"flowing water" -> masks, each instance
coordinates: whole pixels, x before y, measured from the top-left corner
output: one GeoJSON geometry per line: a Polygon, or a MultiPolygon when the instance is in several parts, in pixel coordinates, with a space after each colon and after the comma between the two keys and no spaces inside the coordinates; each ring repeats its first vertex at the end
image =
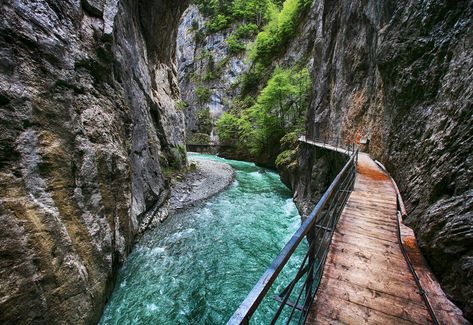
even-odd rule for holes
{"type": "MultiPolygon", "coordinates": [[[[116,286],[99,324],[224,324],[233,313],[284,245],[300,225],[300,217],[292,201],[290,192],[281,182],[277,174],[246,162],[226,160],[209,155],[192,155],[194,159],[208,159],[224,161],[232,165],[236,172],[236,179],[230,188],[197,207],[172,216],[156,229],[150,231],[140,240],[119,272],[116,286]]],[[[268,317],[277,305],[270,294],[255,315],[253,323],[262,324],[268,322],[268,317]]],[[[290,274],[283,274],[284,283],[277,282],[272,291],[280,290],[288,283],[290,274]]],[[[297,263],[297,257],[290,262],[297,263]]]]}

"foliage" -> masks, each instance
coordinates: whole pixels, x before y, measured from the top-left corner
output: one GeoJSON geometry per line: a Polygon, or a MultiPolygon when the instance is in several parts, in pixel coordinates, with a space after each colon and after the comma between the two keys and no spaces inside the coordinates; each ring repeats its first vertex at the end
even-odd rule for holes
{"type": "Polygon", "coordinates": [[[217,70],[213,69],[208,69],[206,73],[203,77],[202,80],[206,81],[210,81],[218,79],[219,75],[219,72],[217,70]]]}
{"type": "Polygon", "coordinates": [[[204,108],[206,109],[200,109],[197,114],[198,125],[199,131],[200,133],[209,134],[211,133],[213,127],[212,123],[212,119],[209,108],[204,108]]]}
{"type": "Polygon", "coordinates": [[[295,149],[288,149],[290,150],[285,150],[280,153],[277,157],[275,161],[275,164],[278,169],[282,169],[283,167],[287,167],[293,163],[297,161],[297,150],[295,149]]]}
{"type": "Polygon", "coordinates": [[[259,30],[258,26],[256,24],[252,23],[245,23],[247,24],[242,24],[238,26],[236,30],[234,32],[235,37],[239,39],[248,39],[256,35],[259,30]]]}
{"type": "Polygon", "coordinates": [[[245,43],[237,38],[233,33],[232,35],[227,38],[226,40],[227,46],[228,44],[228,49],[230,53],[235,54],[241,53],[245,51],[246,47],[245,43]]]}
{"type": "Polygon", "coordinates": [[[191,24],[191,30],[194,31],[198,30],[199,28],[199,23],[198,21],[194,19],[191,24]]]}
{"type": "Polygon", "coordinates": [[[234,143],[238,136],[239,130],[239,118],[234,115],[225,111],[216,122],[216,131],[219,137],[219,140],[223,143],[230,144],[234,143]]]}
{"type": "MultiPolygon", "coordinates": [[[[280,140],[287,134],[303,127],[305,112],[308,102],[308,95],[310,91],[310,78],[307,69],[296,70],[292,69],[282,69],[278,68],[274,72],[266,86],[250,107],[244,100],[235,102],[245,108],[238,110],[239,115],[227,113],[223,114],[217,122],[217,134],[222,141],[229,141],[236,138],[239,145],[244,147],[251,155],[258,156],[271,152],[280,147],[280,140]]],[[[290,134],[284,141],[294,140],[297,135],[290,134]]]]}
{"type": "Polygon", "coordinates": [[[200,86],[196,88],[196,95],[198,99],[201,104],[205,103],[209,101],[211,97],[211,91],[206,87],[200,86]]]}
{"type": "Polygon", "coordinates": [[[265,67],[261,64],[256,62],[251,69],[244,74],[241,78],[241,93],[244,97],[250,93],[254,93],[258,88],[262,81],[265,71],[265,67]]]}
{"type": "Polygon", "coordinates": [[[178,111],[182,111],[183,110],[189,106],[187,102],[181,99],[177,101],[176,102],[176,108],[178,111]]]}
{"type": "Polygon", "coordinates": [[[186,149],[184,145],[179,144],[175,147],[170,148],[170,162],[169,167],[177,169],[180,169],[185,166],[187,162],[187,158],[186,149]]]}
{"type": "Polygon", "coordinates": [[[300,17],[309,3],[307,0],[285,0],[282,9],[278,12],[276,6],[268,6],[268,14],[269,22],[261,32],[257,36],[253,47],[251,51],[250,56],[255,62],[259,62],[266,66],[270,64],[273,57],[281,51],[296,32],[300,17]]]}
{"type": "Polygon", "coordinates": [[[258,26],[252,22],[247,24],[243,24],[239,25],[235,31],[227,38],[226,42],[229,48],[230,53],[237,54],[246,51],[246,46],[244,40],[250,39],[252,37],[258,32],[258,26]]]}
{"type": "MultiPolygon", "coordinates": [[[[214,21],[211,25],[220,25],[216,22],[225,20],[228,23],[239,21],[250,22],[255,24],[261,26],[265,23],[265,19],[267,8],[270,5],[274,2],[270,0],[194,0],[202,13],[213,20],[216,16],[221,16],[214,21]]],[[[280,4],[282,0],[277,0],[276,3],[280,4]]]]}
{"type": "Polygon", "coordinates": [[[224,15],[222,14],[218,14],[214,16],[206,23],[206,24],[207,33],[214,33],[222,30],[230,26],[230,19],[224,15]]]}
{"type": "Polygon", "coordinates": [[[298,142],[298,136],[299,136],[297,131],[293,131],[288,133],[280,140],[281,148],[286,150],[293,149],[297,148],[298,142]]]}
{"type": "Polygon", "coordinates": [[[197,30],[195,33],[194,39],[195,37],[195,42],[198,44],[203,42],[205,38],[205,33],[201,30],[197,30]]]}
{"type": "Polygon", "coordinates": [[[192,133],[190,137],[187,139],[187,143],[190,144],[209,144],[210,142],[210,138],[209,134],[202,133],[196,132],[198,133],[192,133]]]}

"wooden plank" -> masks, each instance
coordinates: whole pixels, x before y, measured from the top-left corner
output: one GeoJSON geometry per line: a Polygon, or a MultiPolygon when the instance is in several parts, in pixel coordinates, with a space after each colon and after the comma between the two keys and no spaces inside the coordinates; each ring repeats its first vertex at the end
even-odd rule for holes
{"type": "Polygon", "coordinates": [[[376,324],[391,325],[416,324],[415,322],[392,316],[383,312],[378,311],[359,304],[354,303],[337,297],[329,297],[325,296],[317,297],[315,304],[315,311],[320,314],[331,320],[340,321],[349,324],[376,324]]]}
{"type": "Polygon", "coordinates": [[[395,226],[395,219],[386,215],[387,214],[384,215],[380,213],[373,213],[372,211],[360,209],[349,208],[342,213],[342,215],[345,214],[352,216],[354,218],[359,219],[376,222],[384,222],[388,224],[394,224],[395,226]]]}
{"type": "Polygon", "coordinates": [[[426,324],[431,323],[431,318],[423,303],[419,304],[418,302],[401,298],[382,292],[359,286],[355,284],[344,282],[331,278],[327,278],[326,286],[331,288],[330,293],[338,298],[382,312],[390,315],[396,317],[422,324],[426,324]]]}
{"type": "Polygon", "coordinates": [[[397,227],[393,222],[389,222],[385,220],[379,219],[369,219],[364,216],[362,217],[350,214],[349,211],[345,211],[342,216],[346,216],[345,218],[341,218],[338,225],[343,226],[342,222],[350,222],[354,224],[358,224],[363,225],[366,227],[375,227],[386,231],[390,231],[396,233],[397,231],[397,227]]]}
{"type": "MultiPolygon", "coordinates": [[[[309,318],[309,323],[334,324],[428,324],[432,322],[427,309],[420,295],[416,284],[399,247],[397,232],[397,195],[388,175],[366,154],[359,154],[355,187],[350,196],[334,233],[319,291],[309,318]]],[[[414,259],[418,258],[417,253],[412,253],[414,259]]],[[[403,234],[410,234],[406,229],[403,234]]]]}
{"type": "Polygon", "coordinates": [[[346,237],[355,237],[363,241],[367,241],[371,244],[377,247],[385,245],[388,245],[393,247],[397,244],[395,239],[391,238],[385,238],[381,236],[377,236],[355,228],[356,227],[350,227],[346,226],[342,228],[336,228],[335,232],[346,237]]]}
{"type": "Polygon", "coordinates": [[[385,269],[392,270],[393,268],[398,270],[402,268],[405,268],[406,264],[405,260],[397,255],[391,255],[381,254],[377,252],[372,251],[368,252],[356,246],[344,245],[334,245],[333,248],[334,254],[337,256],[341,255],[342,256],[346,255],[356,260],[365,261],[368,263],[373,262],[384,270],[385,269]]]}
{"type": "Polygon", "coordinates": [[[378,206],[375,204],[372,205],[368,204],[364,204],[354,201],[348,201],[347,206],[346,204],[347,209],[356,211],[372,213],[375,215],[382,214],[380,215],[391,219],[395,219],[396,208],[394,206],[390,208],[378,206]],[[390,213],[388,214],[385,213],[390,213]]]}
{"type": "Polygon", "coordinates": [[[352,200],[354,201],[348,201],[346,207],[349,209],[353,209],[357,211],[369,212],[373,212],[375,215],[378,214],[384,215],[385,217],[394,218],[396,210],[396,208],[394,205],[390,207],[385,207],[375,204],[377,203],[364,204],[358,201],[352,200]],[[390,213],[387,216],[386,213],[390,213]]]}
{"type": "MultiPolygon", "coordinates": [[[[417,293],[418,288],[416,286],[411,274],[396,275],[392,272],[380,272],[376,269],[376,265],[371,265],[373,269],[362,265],[352,265],[349,263],[332,263],[329,261],[325,262],[330,272],[328,275],[336,278],[340,277],[346,279],[350,282],[356,283],[362,286],[366,285],[366,287],[375,290],[380,291],[394,295],[397,295],[397,292],[402,291],[410,293],[410,294],[417,293]]],[[[406,297],[411,297],[410,295],[406,295],[406,297]]]]}
{"type": "Polygon", "coordinates": [[[360,222],[356,220],[343,220],[340,229],[352,230],[356,232],[363,232],[367,235],[373,237],[379,238],[397,243],[398,241],[396,234],[393,230],[387,230],[373,224],[366,223],[360,222]]]}
{"type": "Polygon", "coordinates": [[[352,193],[349,200],[348,201],[347,206],[349,207],[352,205],[357,205],[368,208],[375,208],[379,209],[380,208],[385,209],[396,210],[396,202],[392,200],[386,201],[388,200],[375,199],[367,195],[360,195],[356,190],[352,192],[352,193]],[[369,199],[369,202],[365,201],[369,199]]]}
{"type": "Polygon", "coordinates": [[[349,234],[347,235],[340,233],[338,229],[337,229],[333,238],[332,239],[332,244],[342,243],[358,247],[363,249],[368,252],[376,252],[382,254],[386,254],[396,256],[402,258],[399,247],[393,243],[385,242],[381,243],[376,241],[371,241],[366,237],[355,234],[349,234]]]}
{"type": "Polygon", "coordinates": [[[320,313],[311,313],[308,318],[306,322],[308,324],[322,324],[339,325],[343,325],[348,324],[339,320],[335,320],[331,319],[320,313]]]}
{"type": "MultiPolygon", "coordinates": [[[[353,220],[354,222],[358,220],[363,221],[361,222],[371,223],[375,225],[379,225],[388,227],[393,228],[397,228],[393,220],[389,220],[384,218],[378,218],[370,216],[371,215],[364,214],[361,216],[358,214],[346,210],[342,213],[342,217],[343,217],[349,220],[353,220]]],[[[341,217],[340,221],[344,220],[341,217]]]]}

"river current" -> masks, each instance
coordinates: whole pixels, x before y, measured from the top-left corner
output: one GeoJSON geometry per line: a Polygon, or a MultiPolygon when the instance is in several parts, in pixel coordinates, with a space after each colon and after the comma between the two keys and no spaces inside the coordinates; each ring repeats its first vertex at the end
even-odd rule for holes
{"type": "MultiPolygon", "coordinates": [[[[209,159],[229,163],[236,171],[235,181],[228,189],[198,206],[169,217],[163,224],[145,234],[133,250],[119,272],[115,289],[104,311],[100,324],[225,324],[284,245],[300,225],[300,217],[291,197],[291,193],[282,183],[276,173],[258,167],[251,163],[222,159],[215,156],[192,154],[193,159],[209,159]]],[[[278,281],[253,318],[252,324],[266,324],[270,314],[277,306],[277,302],[272,299],[273,293],[280,290],[291,280],[287,270],[278,281]]],[[[296,255],[289,263],[295,263],[299,260],[296,255]]]]}

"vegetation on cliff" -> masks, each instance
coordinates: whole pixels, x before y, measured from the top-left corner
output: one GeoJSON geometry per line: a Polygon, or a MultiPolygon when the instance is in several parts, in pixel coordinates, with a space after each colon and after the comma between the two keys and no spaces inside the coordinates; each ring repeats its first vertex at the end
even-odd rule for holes
{"type": "MultiPolygon", "coordinates": [[[[250,68],[239,77],[240,93],[230,104],[230,110],[222,115],[216,124],[217,135],[222,143],[235,145],[240,155],[265,164],[273,165],[281,149],[280,141],[286,134],[303,129],[305,115],[311,84],[309,73],[304,62],[294,62],[293,66],[287,65],[280,67],[273,62],[287,50],[287,45],[297,32],[297,29],[306,10],[312,1],[308,0],[287,0],[280,3],[269,1],[259,2],[259,6],[248,4],[247,11],[236,10],[231,17],[245,17],[251,22],[238,28],[227,40],[231,52],[239,53],[246,50],[245,56],[250,68]],[[252,43],[245,47],[238,39],[251,37],[257,30],[255,26],[261,29],[252,43]],[[267,23],[261,27],[262,21],[267,23]]],[[[243,2],[233,1],[233,8],[241,8],[243,2]]],[[[218,15],[225,11],[220,10],[218,15]]]]}
{"type": "MultiPolygon", "coordinates": [[[[277,68],[252,105],[246,108],[236,107],[230,112],[224,113],[217,122],[216,126],[219,137],[222,142],[232,144],[247,152],[254,157],[270,157],[273,161],[279,152],[280,140],[288,133],[303,129],[305,112],[308,102],[308,96],[311,84],[308,69],[287,69],[277,68]]],[[[244,107],[251,101],[251,96],[247,101],[242,103],[244,107]]]]}

